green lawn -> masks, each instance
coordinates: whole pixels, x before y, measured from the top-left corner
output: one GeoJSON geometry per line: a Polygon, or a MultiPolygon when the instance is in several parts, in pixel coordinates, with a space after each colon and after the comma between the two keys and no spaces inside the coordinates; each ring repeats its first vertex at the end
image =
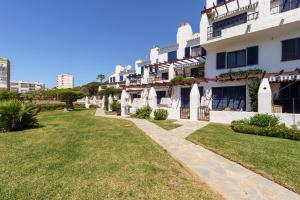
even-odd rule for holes
{"type": "Polygon", "coordinates": [[[228,126],[217,124],[211,124],[188,137],[188,140],[201,145],[216,152],[253,170],[299,193],[300,193],[300,142],[284,139],[259,136],[236,133],[228,126]]]}
{"type": "Polygon", "coordinates": [[[0,134],[0,199],[119,199],[213,199],[220,198],[188,173],[181,165],[174,160],[161,148],[138,129],[130,122],[118,120],[99,118],[92,116],[92,111],[77,111],[66,113],[59,111],[42,113],[39,118],[43,128],[14,133],[0,134]]]}
{"type": "Polygon", "coordinates": [[[170,120],[156,120],[152,119],[150,120],[149,121],[157,125],[166,130],[171,130],[179,127],[182,125],[174,123],[176,121],[170,120]]]}

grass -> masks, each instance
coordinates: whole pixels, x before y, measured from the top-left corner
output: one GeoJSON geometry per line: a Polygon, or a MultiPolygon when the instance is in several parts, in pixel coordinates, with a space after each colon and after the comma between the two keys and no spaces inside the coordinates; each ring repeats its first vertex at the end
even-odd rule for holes
{"type": "Polygon", "coordinates": [[[102,118],[92,116],[92,111],[65,112],[57,111],[42,113],[39,118],[43,128],[28,130],[16,133],[0,133],[0,199],[111,199],[213,199],[220,198],[191,175],[177,162],[161,148],[131,123],[126,121],[102,118]]]}
{"type": "Polygon", "coordinates": [[[174,123],[176,121],[170,120],[158,120],[150,119],[149,121],[157,125],[166,130],[171,130],[179,127],[182,126],[182,125],[174,123]]]}
{"type": "Polygon", "coordinates": [[[251,135],[236,133],[228,126],[217,124],[211,124],[199,130],[187,138],[188,140],[201,145],[219,154],[243,165],[248,168],[253,170],[272,180],[273,180],[286,187],[300,194],[300,142],[291,140],[251,135]]]}

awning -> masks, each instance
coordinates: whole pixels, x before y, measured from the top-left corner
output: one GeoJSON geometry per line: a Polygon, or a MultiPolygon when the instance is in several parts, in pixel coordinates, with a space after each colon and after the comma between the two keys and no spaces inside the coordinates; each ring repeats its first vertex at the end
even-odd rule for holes
{"type": "Polygon", "coordinates": [[[292,75],[283,75],[271,76],[269,79],[270,82],[287,82],[296,81],[300,81],[300,74],[294,74],[292,75]]]}
{"type": "Polygon", "coordinates": [[[181,68],[191,66],[195,66],[200,64],[204,64],[205,62],[205,58],[200,56],[196,57],[182,59],[179,59],[175,61],[171,62],[164,62],[156,64],[153,64],[145,65],[145,67],[153,68],[157,68],[159,70],[168,70],[171,65],[174,65],[175,68],[181,68]]]}

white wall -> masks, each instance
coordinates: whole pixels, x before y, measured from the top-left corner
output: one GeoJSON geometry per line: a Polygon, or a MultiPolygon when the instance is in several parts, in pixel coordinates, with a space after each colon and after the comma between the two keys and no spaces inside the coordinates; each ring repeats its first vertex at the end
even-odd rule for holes
{"type": "MultiPolygon", "coordinates": [[[[210,111],[210,122],[216,123],[231,124],[232,121],[242,120],[244,119],[248,119],[252,117],[258,113],[254,112],[243,112],[225,111],[210,111]]],[[[299,127],[300,119],[300,114],[294,114],[296,115],[284,113],[276,113],[272,115],[274,115],[279,118],[280,122],[285,124],[290,127],[291,126],[294,124],[294,120],[295,118],[295,122],[299,127]]]]}
{"type": "Polygon", "coordinates": [[[220,75],[222,73],[226,73],[230,71],[230,69],[226,69],[218,70],[216,68],[216,57],[217,53],[222,52],[229,52],[244,49],[248,47],[255,46],[259,46],[259,59],[258,65],[244,67],[231,69],[231,71],[235,71],[251,69],[255,69],[259,68],[268,72],[278,72],[282,70],[288,71],[292,71],[296,69],[296,68],[300,68],[300,60],[281,62],[282,52],[282,47],[281,41],[283,40],[300,37],[300,26],[298,31],[293,31],[292,33],[279,35],[265,35],[264,37],[256,38],[252,38],[248,40],[244,40],[240,42],[232,43],[230,45],[222,46],[215,46],[218,48],[212,48],[207,50],[207,57],[205,66],[205,76],[208,78],[213,78],[220,75]]]}
{"type": "MultiPolygon", "coordinates": [[[[222,30],[222,37],[211,40],[207,40],[207,27],[212,25],[213,21],[209,20],[205,12],[204,15],[203,13],[200,24],[201,36],[201,44],[215,43],[216,41],[220,41],[225,39],[242,35],[242,36],[246,34],[247,29],[249,24],[251,26],[250,30],[247,34],[249,34],[260,31],[289,24],[294,22],[298,23],[292,26],[299,26],[300,14],[300,8],[281,13],[271,14],[270,8],[271,4],[270,5],[271,0],[256,0],[251,3],[259,2],[258,7],[254,10],[249,10],[249,14],[257,11],[259,12],[259,16],[257,20],[250,21],[244,24],[222,30]]],[[[236,0],[226,4],[230,11],[236,10],[238,8],[236,0]]],[[[218,7],[217,8],[219,15],[221,15],[227,12],[225,5],[218,7]]],[[[239,0],[240,7],[242,7],[249,4],[249,0],[239,0]]],[[[213,2],[217,2],[212,0],[207,0],[207,8],[211,8],[213,2]]]]}

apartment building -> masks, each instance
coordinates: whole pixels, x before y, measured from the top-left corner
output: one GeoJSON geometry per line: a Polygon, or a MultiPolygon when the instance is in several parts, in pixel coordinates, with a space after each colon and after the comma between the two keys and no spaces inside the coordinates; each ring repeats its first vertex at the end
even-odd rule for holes
{"type": "Polygon", "coordinates": [[[13,92],[17,92],[22,94],[30,92],[35,91],[45,90],[45,84],[40,82],[36,82],[20,81],[12,81],[10,85],[10,90],[13,92]]]}
{"type": "Polygon", "coordinates": [[[67,73],[66,74],[62,74],[57,76],[57,89],[69,89],[74,88],[74,78],[73,74],[67,73]]]}
{"type": "Polygon", "coordinates": [[[291,0],[280,1],[274,0],[206,0],[206,7],[202,12],[199,33],[193,33],[191,26],[187,23],[183,23],[177,30],[177,43],[164,47],[154,46],[150,51],[150,60],[144,61],[138,60],[135,64],[135,73],[130,74],[122,86],[123,90],[121,98],[123,115],[134,113],[136,109],[148,104],[154,109],[159,108],[168,109],[169,119],[209,120],[214,122],[229,123],[233,120],[237,120],[254,115],[258,112],[278,115],[288,125],[292,125],[291,121],[300,121],[300,115],[295,114],[300,112],[300,16],[299,1],[291,0]],[[258,110],[251,99],[251,85],[258,81],[258,110]]]}
{"type": "Polygon", "coordinates": [[[5,90],[9,90],[10,86],[10,61],[9,59],[4,57],[0,57],[0,89],[5,90]]]}
{"type": "Polygon", "coordinates": [[[205,84],[207,88],[212,90],[212,110],[223,110],[226,108],[232,110],[237,110],[252,111],[248,85],[251,80],[249,76],[253,76],[253,78],[268,78],[273,98],[269,104],[277,104],[282,107],[282,111],[290,113],[295,112],[300,114],[300,85],[299,81],[300,67],[300,5],[298,0],[251,0],[206,0],[206,9],[202,12],[202,16],[200,24],[201,40],[201,45],[207,50],[207,54],[205,66],[205,77],[209,79],[217,77],[219,81],[209,84],[205,84]],[[240,74],[247,74],[248,77],[241,77],[240,74]],[[224,75],[231,77],[224,80],[224,75]]]}

